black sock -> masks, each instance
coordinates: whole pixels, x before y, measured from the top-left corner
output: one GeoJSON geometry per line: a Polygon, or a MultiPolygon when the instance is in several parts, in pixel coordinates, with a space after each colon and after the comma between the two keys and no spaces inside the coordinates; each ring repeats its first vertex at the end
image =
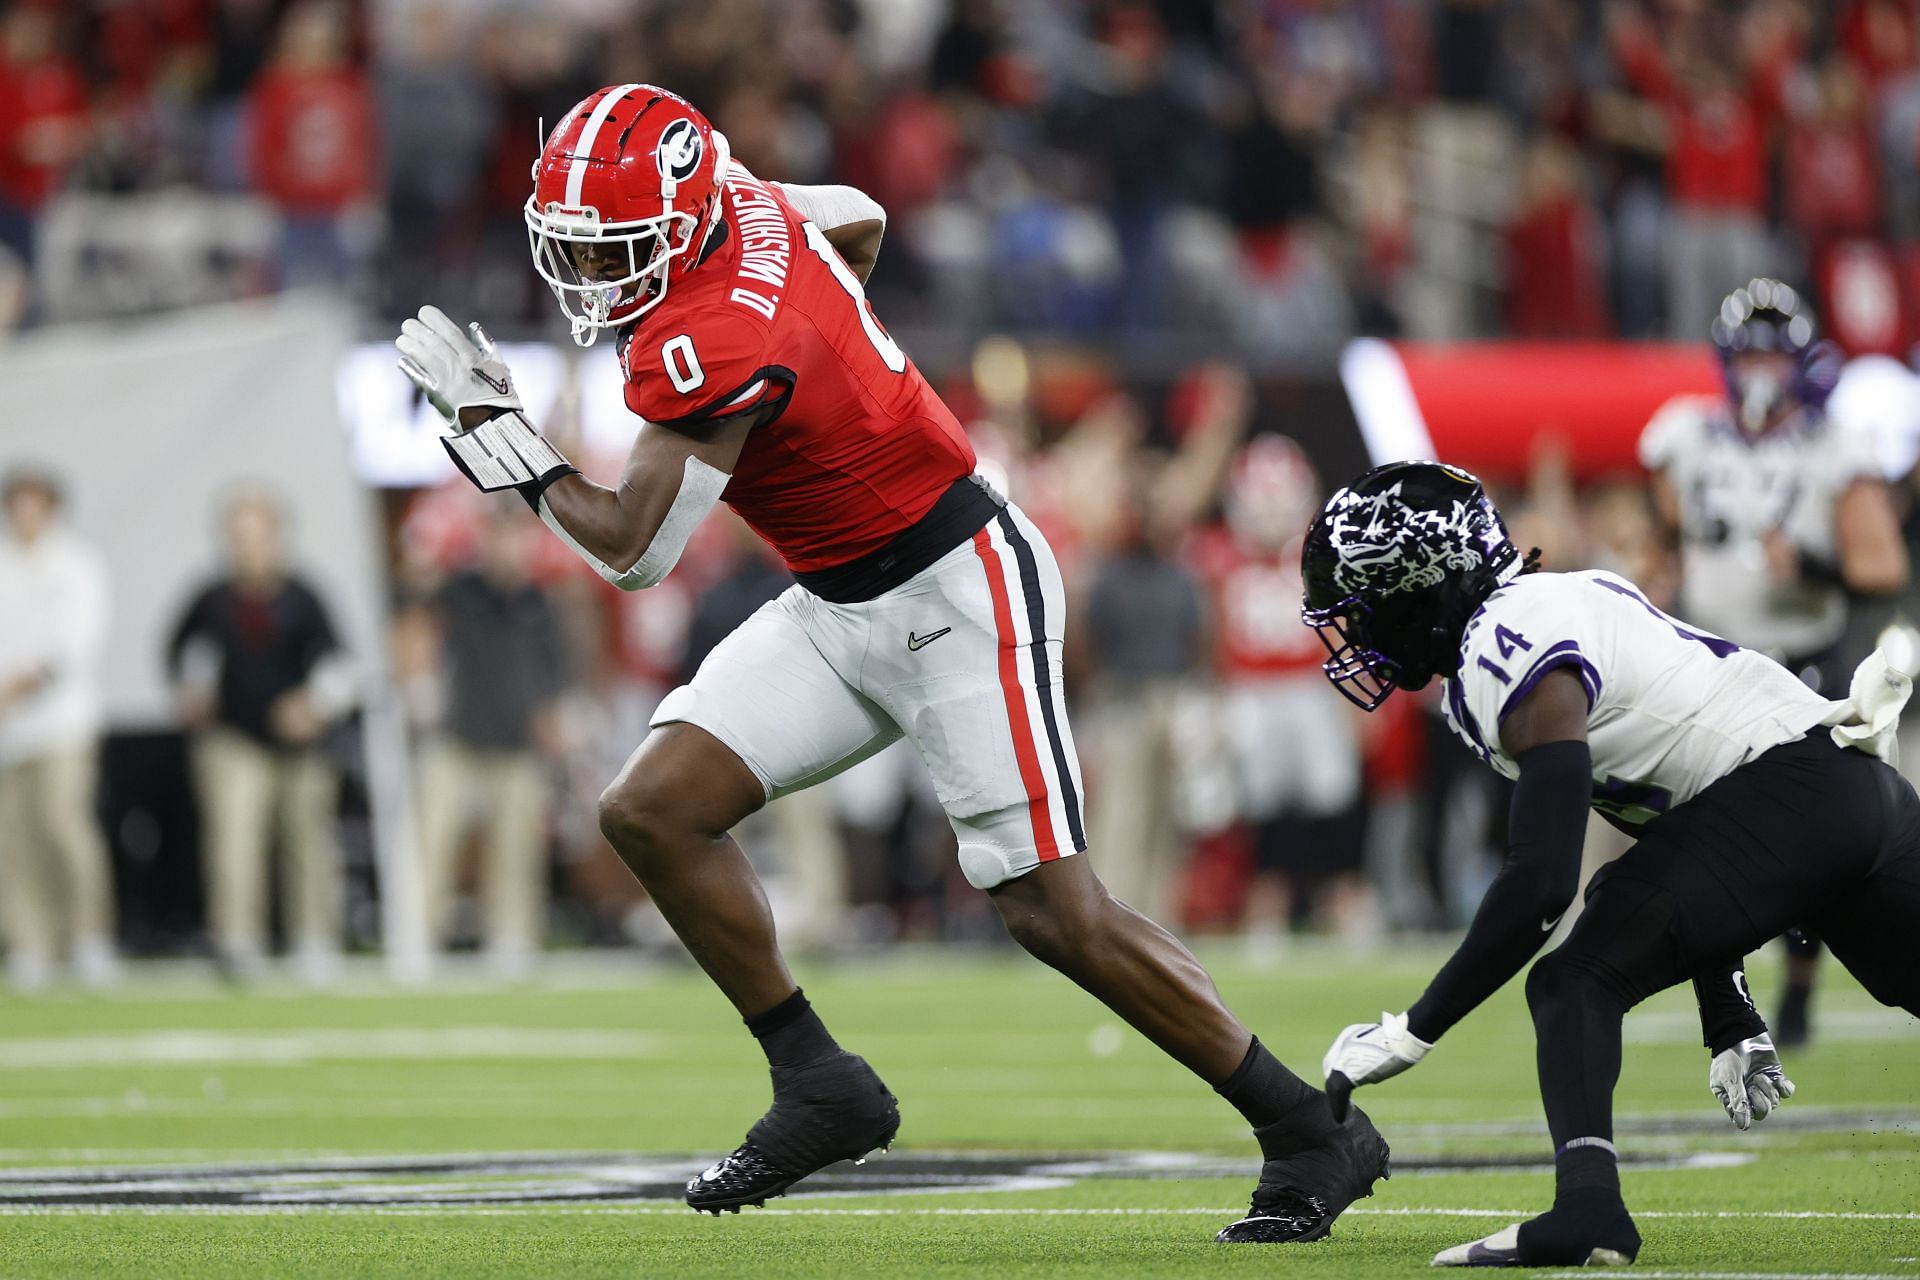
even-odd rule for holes
{"type": "Polygon", "coordinates": [[[839,1047],[800,989],[774,1008],[744,1020],[748,1030],[757,1038],[771,1065],[776,1068],[798,1066],[825,1058],[839,1051],[839,1047]]]}
{"type": "Polygon", "coordinates": [[[1322,1094],[1290,1071],[1255,1036],[1240,1065],[1226,1082],[1216,1087],[1216,1091],[1239,1111],[1257,1132],[1292,1119],[1294,1128],[1309,1119],[1315,1122],[1307,1126],[1317,1131],[1322,1127],[1318,1122],[1322,1115],[1330,1126],[1331,1119],[1322,1094]],[[1316,1104],[1307,1110],[1316,1113],[1310,1116],[1302,1110],[1304,1104],[1316,1104]]]}
{"type": "Polygon", "coordinates": [[[1615,1200],[1620,1199],[1620,1184],[1616,1151],[1610,1140],[1596,1136],[1573,1139],[1556,1152],[1556,1203],[1569,1198],[1605,1193],[1615,1200]]]}

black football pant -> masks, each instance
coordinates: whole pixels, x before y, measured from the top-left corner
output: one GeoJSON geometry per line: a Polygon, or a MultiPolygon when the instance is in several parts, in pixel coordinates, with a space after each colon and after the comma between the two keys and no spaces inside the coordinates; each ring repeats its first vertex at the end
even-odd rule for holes
{"type": "Polygon", "coordinates": [[[1649,824],[1629,853],[1594,877],[1579,921],[1563,945],[1534,964],[1525,986],[1536,1029],[1538,1069],[1549,1127],[1556,1150],[1577,1137],[1613,1138],[1611,1096],[1621,1065],[1621,1022],[1627,1010],[1654,993],[1704,972],[1740,963],[1745,954],[1797,924],[1815,932],[1876,999],[1920,1015],[1920,797],[1893,769],[1864,753],[1839,747],[1817,727],[1811,737],[1774,748],[1649,824]]]}

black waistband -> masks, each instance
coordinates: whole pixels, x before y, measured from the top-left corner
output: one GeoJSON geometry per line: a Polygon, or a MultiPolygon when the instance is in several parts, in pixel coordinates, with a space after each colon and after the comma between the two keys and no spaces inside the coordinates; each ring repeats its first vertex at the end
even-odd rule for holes
{"type": "Polygon", "coordinates": [[[845,563],[825,569],[793,574],[796,580],[810,592],[832,603],[854,603],[870,600],[908,581],[993,520],[1004,506],[1004,500],[980,476],[972,475],[956,480],[922,518],[873,551],[845,563]]]}

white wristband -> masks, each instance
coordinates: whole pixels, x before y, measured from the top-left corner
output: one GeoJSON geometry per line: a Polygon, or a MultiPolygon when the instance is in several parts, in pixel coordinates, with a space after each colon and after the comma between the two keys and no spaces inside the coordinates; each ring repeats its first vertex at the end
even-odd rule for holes
{"type": "Polygon", "coordinates": [[[570,468],[571,464],[540,436],[519,412],[511,412],[494,417],[470,430],[441,438],[443,444],[459,469],[484,493],[516,488],[538,480],[557,469],[570,468]]]}

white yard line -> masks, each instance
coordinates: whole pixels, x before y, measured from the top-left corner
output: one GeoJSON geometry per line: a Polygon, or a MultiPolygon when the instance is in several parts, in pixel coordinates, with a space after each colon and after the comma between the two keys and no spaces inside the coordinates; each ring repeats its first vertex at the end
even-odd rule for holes
{"type": "MultiPolygon", "coordinates": [[[[625,1204],[434,1205],[427,1203],[401,1205],[275,1204],[204,1205],[0,1205],[0,1216],[89,1216],[125,1213],[149,1215],[188,1214],[202,1215],[357,1214],[376,1216],[683,1216],[691,1212],[684,1205],[656,1202],[625,1204]]],[[[1243,1213],[1242,1206],[1206,1207],[812,1207],[792,1206],[750,1210],[750,1216],[803,1217],[1076,1217],[1231,1216],[1243,1213]]],[[[1788,1211],[1636,1211],[1635,1220],[1677,1219],[1887,1221],[1920,1221],[1920,1212],[1788,1211]]],[[[1449,1217],[1526,1219],[1533,1210],[1450,1207],[1351,1208],[1342,1216],[1449,1217]]],[[[1645,1278],[1666,1274],[1694,1277],[1784,1276],[1789,1273],[1656,1272],[1635,1270],[1616,1274],[1645,1278]]],[[[1610,1273],[1584,1270],[1569,1275],[1596,1276],[1610,1273]]]]}
{"type": "Polygon", "coordinates": [[[1624,1280],[1895,1280],[1894,1273],[1822,1273],[1660,1270],[1596,1270],[1584,1269],[1547,1272],[1548,1277],[1591,1280],[1596,1277],[1624,1280]]]}
{"type": "Polygon", "coordinates": [[[625,1060],[659,1055],[661,1037],[638,1030],[594,1028],[523,1028],[507,1026],[450,1026],[429,1028],[290,1028],[252,1031],[168,1030],[113,1034],[0,1038],[0,1067],[16,1070],[141,1065],[295,1066],[318,1062],[477,1059],[625,1060]]]}

